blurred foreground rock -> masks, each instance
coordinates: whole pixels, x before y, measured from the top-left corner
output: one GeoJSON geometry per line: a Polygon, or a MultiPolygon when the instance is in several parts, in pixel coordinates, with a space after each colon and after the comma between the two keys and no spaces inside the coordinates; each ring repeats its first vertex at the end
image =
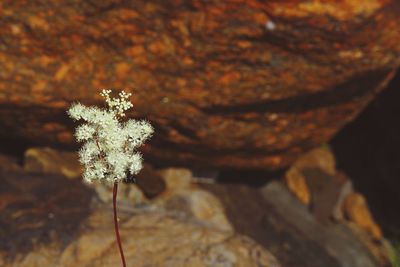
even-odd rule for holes
{"type": "MultiPolygon", "coordinates": [[[[28,174],[21,171],[13,173],[0,171],[0,266],[8,267],[85,266],[120,266],[120,259],[116,245],[113,225],[111,200],[96,194],[113,195],[105,186],[96,185],[96,191],[84,186],[80,180],[71,180],[61,176],[41,173],[28,174]]],[[[272,255],[264,248],[247,237],[236,234],[225,215],[223,206],[214,195],[187,183],[181,183],[181,187],[169,188],[154,201],[150,201],[133,185],[122,185],[119,196],[118,208],[123,246],[128,264],[136,266],[169,266],[194,267],[209,266],[276,267],[280,266],[272,255]]],[[[183,171],[169,171],[167,184],[172,185],[171,180],[183,179],[176,176],[183,171]]]]}
{"type": "Polygon", "coordinates": [[[25,152],[24,157],[24,171],[32,173],[38,173],[57,174],[62,175],[68,178],[76,178],[81,177],[82,171],[81,165],[78,160],[78,154],[73,152],[69,152],[57,150],[52,149],[48,147],[42,148],[30,148],[25,152]]]}
{"type": "Polygon", "coordinates": [[[78,100],[86,104],[99,103],[98,91],[106,87],[124,89],[134,92],[134,116],[145,117],[155,125],[156,133],[152,141],[144,150],[150,159],[159,164],[186,164],[209,167],[247,169],[276,169],[289,164],[302,152],[326,142],[343,126],[354,118],[385,86],[392,76],[392,70],[400,65],[400,31],[399,2],[395,0],[301,1],[189,1],[120,1],[108,0],[99,2],[75,1],[58,1],[56,6],[47,1],[20,3],[16,1],[1,2],[0,91],[0,137],[17,139],[35,143],[72,146],[72,122],[66,118],[65,111],[72,102],[78,100]]]}
{"type": "MultiPolygon", "coordinates": [[[[279,266],[274,258],[263,248],[247,238],[236,235],[231,232],[224,232],[204,226],[200,222],[192,221],[187,217],[171,212],[163,212],[159,210],[130,212],[120,209],[121,230],[127,261],[136,266],[236,266],[279,266]]],[[[62,266],[118,266],[120,262],[119,256],[116,252],[114,235],[110,226],[113,222],[111,217],[104,214],[108,210],[103,208],[89,218],[87,226],[96,230],[82,233],[81,237],[67,247],[61,256],[62,266]],[[100,244],[95,246],[92,244],[100,244]]]]}
{"type": "MultiPolygon", "coordinates": [[[[388,258],[390,246],[382,237],[377,238],[364,226],[373,221],[367,205],[361,201],[345,200],[345,217],[338,221],[321,220],[316,211],[303,204],[290,194],[286,187],[275,182],[270,183],[261,190],[244,184],[230,184],[208,183],[199,185],[199,180],[194,178],[191,170],[182,168],[170,168],[158,170],[148,167],[142,175],[160,176],[165,184],[164,190],[155,196],[148,197],[140,188],[132,184],[120,184],[118,199],[123,240],[130,262],[139,267],[141,263],[156,266],[199,266],[277,266],[271,255],[266,251],[271,251],[285,267],[297,266],[308,267],[378,267],[389,266],[388,258]],[[259,245],[250,240],[246,236],[253,238],[259,245]]],[[[90,261],[98,266],[118,266],[119,260],[113,233],[111,211],[111,187],[99,184],[84,186],[79,179],[67,179],[55,174],[39,173],[44,170],[40,164],[32,164],[37,170],[18,165],[16,159],[3,156],[0,160],[0,183],[0,266],[90,266],[90,261]],[[18,169],[10,172],[7,166],[13,166],[18,169]],[[34,171],[30,175],[27,170],[34,171]]],[[[303,169],[321,168],[328,173],[336,173],[334,159],[326,148],[311,152],[299,160],[303,164],[296,164],[295,177],[302,179],[303,169]]],[[[311,203],[317,201],[317,205],[326,206],[323,201],[331,198],[315,197],[315,188],[309,189],[311,203]]],[[[40,148],[35,148],[36,153],[25,153],[31,155],[43,155],[40,148]]],[[[48,170],[62,170],[57,166],[48,170]]],[[[244,175],[244,180],[253,178],[244,175]]],[[[31,157],[32,162],[40,162],[31,157]]],[[[331,215],[332,211],[321,215],[331,215]]]]}
{"type": "Polygon", "coordinates": [[[336,169],[336,163],[335,158],[331,150],[327,147],[321,147],[310,151],[296,160],[286,173],[284,179],[289,191],[293,193],[301,202],[307,206],[316,218],[318,220],[323,223],[328,223],[333,220],[340,221],[346,220],[352,222],[365,231],[374,239],[379,240],[383,238],[381,229],[375,221],[370,211],[365,197],[361,194],[354,191],[351,179],[343,173],[336,169]]]}
{"type": "Polygon", "coordinates": [[[226,209],[228,217],[237,232],[251,237],[272,252],[279,260],[283,266],[294,267],[381,267],[391,267],[391,246],[385,239],[375,240],[363,229],[353,223],[345,221],[327,224],[319,222],[312,213],[286,189],[284,185],[278,182],[271,182],[261,189],[239,184],[210,184],[202,186],[219,196],[226,209]],[[245,220],[242,218],[252,218],[245,220]]]}
{"type": "MultiPolygon", "coordinates": [[[[119,214],[122,238],[127,264],[137,266],[178,266],[185,267],[222,266],[255,267],[259,266],[274,267],[280,266],[271,254],[250,239],[233,233],[220,231],[203,225],[184,216],[171,212],[156,210],[134,209],[127,207],[119,207],[119,214]]],[[[52,243],[47,246],[39,246],[25,255],[18,254],[14,260],[10,262],[0,259],[1,266],[27,266],[34,267],[57,266],[120,266],[120,260],[114,237],[111,205],[97,207],[81,226],[82,230],[66,247],[56,243],[52,243]]]]}

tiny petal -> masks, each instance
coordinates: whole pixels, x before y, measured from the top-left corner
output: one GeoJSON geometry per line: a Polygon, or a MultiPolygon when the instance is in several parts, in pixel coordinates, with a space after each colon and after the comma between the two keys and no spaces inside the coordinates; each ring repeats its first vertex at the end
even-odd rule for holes
{"type": "Polygon", "coordinates": [[[143,120],[139,121],[130,119],[125,125],[124,130],[124,131],[128,137],[128,141],[130,142],[131,146],[135,148],[135,147],[139,146],[144,143],[144,141],[150,137],[154,131],[152,127],[148,122],[143,120]]]}
{"type": "Polygon", "coordinates": [[[86,107],[81,104],[78,102],[73,104],[72,104],[70,108],[69,108],[67,112],[70,117],[75,120],[78,120],[82,118],[82,114],[84,114],[86,107]]]}
{"type": "Polygon", "coordinates": [[[84,144],[79,152],[79,159],[82,164],[86,165],[88,164],[96,158],[100,153],[99,149],[97,145],[94,141],[89,141],[84,144]]]}
{"type": "Polygon", "coordinates": [[[75,136],[76,136],[77,141],[84,141],[88,140],[93,137],[94,134],[96,130],[91,126],[87,124],[83,124],[79,126],[78,126],[76,130],[75,136]]]}
{"type": "Polygon", "coordinates": [[[134,153],[129,159],[129,171],[131,175],[136,175],[143,167],[142,162],[142,158],[141,154],[137,153],[134,153]]]}

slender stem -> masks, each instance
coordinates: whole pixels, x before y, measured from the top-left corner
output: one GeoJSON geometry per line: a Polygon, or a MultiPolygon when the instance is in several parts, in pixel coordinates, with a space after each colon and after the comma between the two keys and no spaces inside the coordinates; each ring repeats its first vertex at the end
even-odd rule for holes
{"type": "Polygon", "coordinates": [[[118,245],[123,267],[126,267],[126,264],[122,246],[119,230],[117,214],[116,202],[118,189],[118,183],[114,183],[113,192],[113,204],[114,222],[116,238],[118,245]]]}

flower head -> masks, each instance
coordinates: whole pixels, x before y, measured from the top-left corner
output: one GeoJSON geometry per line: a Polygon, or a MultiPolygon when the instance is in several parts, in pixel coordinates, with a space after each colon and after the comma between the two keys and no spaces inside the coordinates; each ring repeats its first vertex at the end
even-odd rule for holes
{"type": "Polygon", "coordinates": [[[113,183],[121,181],[128,175],[135,175],[142,169],[142,158],[140,154],[136,152],[137,147],[143,144],[153,133],[153,128],[147,121],[130,119],[124,123],[120,123],[119,119],[125,116],[125,112],[133,106],[128,99],[131,94],[123,91],[119,93],[119,98],[114,98],[110,97],[111,90],[103,90],[100,95],[104,97],[108,107],[104,110],[97,107],[87,107],[79,103],[74,103],[68,111],[68,115],[75,120],[82,120],[85,122],[77,127],[75,134],[77,141],[81,142],[85,142],[79,152],[79,156],[80,162],[85,166],[83,177],[85,181],[92,182],[96,180],[109,182],[113,183]]]}

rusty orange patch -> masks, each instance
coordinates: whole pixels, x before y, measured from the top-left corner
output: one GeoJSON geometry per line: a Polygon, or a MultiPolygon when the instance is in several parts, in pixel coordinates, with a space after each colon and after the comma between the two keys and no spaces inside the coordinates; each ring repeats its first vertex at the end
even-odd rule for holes
{"type": "Polygon", "coordinates": [[[221,77],[219,78],[218,83],[223,85],[227,85],[233,82],[235,82],[240,79],[241,75],[238,71],[232,71],[225,74],[221,77]]]}

